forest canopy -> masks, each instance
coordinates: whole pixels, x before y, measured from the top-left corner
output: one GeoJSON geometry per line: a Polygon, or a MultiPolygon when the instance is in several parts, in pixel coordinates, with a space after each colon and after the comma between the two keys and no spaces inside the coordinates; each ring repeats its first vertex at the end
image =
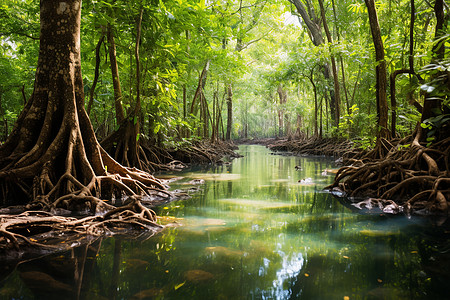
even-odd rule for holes
{"type": "MultiPolygon", "coordinates": [[[[325,13],[321,15],[319,1],[149,1],[140,2],[118,1],[85,1],[82,8],[81,47],[83,82],[92,123],[100,140],[112,133],[119,125],[116,116],[114,89],[109,52],[108,34],[114,36],[124,115],[130,115],[136,103],[136,64],[135,60],[136,24],[141,8],[143,9],[140,43],[140,63],[142,134],[169,145],[198,136],[210,138],[213,134],[223,139],[227,134],[227,101],[231,98],[233,111],[229,132],[232,139],[283,136],[293,134],[339,136],[357,139],[364,146],[372,145],[377,134],[375,125],[377,113],[375,94],[375,52],[366,5],[361,1],[321,1],[325,13]],[[331,56],[335,61],[339,85],[340,113],[337,122],[333,117],[330,91],[334,91],[333,74],[326,75],[324,65],[331,65],[331,56]],[[309,19],[319,29],[323,41],[319,45],[295,5],[300,2],[309,15],[309,19]],[[209,66],[203,89],[204,97],[195,98],[200,76],[207,62],[209,66]],[[323,27],[325,17],[331,39],[327,40],[323,27]],[[280,98],[280,89],[286,96],[280,98]]],[[[397,75],[395,87],[396,107],[389,109],[396,112],[395,131],[401,135],[410,134],[421,115],[411,102],[423,102],[423,92],[434,88],[427,79],[431,71],[429,66],[436,43],[441,43],[448,60],[448,40],[434,41],[436,20],[432,4],[428,1],[415,1],[414,24],[411,20],[411,1],[381,1],[376,4],[388,73],[409,68],[411,54],[414,70],[420,77],[405,73],[397,75]]],[[[0,136],[3,141],[32,91],[39,43],[39,7],[36,1],[8,1],[1,5],[0,92],[0,136]]],[[[446,68],[447,63],[444,58],[435,68],[446,68]]],[[[444,8],[448,16],[448,4],[444,8]]]]}

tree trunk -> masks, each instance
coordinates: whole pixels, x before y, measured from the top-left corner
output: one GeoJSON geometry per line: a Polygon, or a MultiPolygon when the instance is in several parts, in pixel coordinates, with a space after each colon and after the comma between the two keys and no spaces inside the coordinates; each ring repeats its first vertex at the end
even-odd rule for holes
{"type": "MultiPolygon", "coordinates": [[[[309,79],[313,87],[314,99],[314,136],[317,137],[318,135],[318,105],[317,94],[317,90],[313,77],[313,72],[314,68],[312,68],[311,71],[309,79]]],[[[322,133],[322,130],[321,131],[322,133]]]]}
{"type": "MultiPolygon", "coordinates": [[[[444,0],[436,0],[434,8],[434,10],[436,17],[435,36],[435,40],[442,36],[446,33],[444,5],[444,0]]],[[[444,58],[445,52],[445,41],[440,41],[433,46],[433,58],[438,60],[442,60],[444,58]]]]}
{"type": "MultiPolygon", "coordinates": [[[[320,26],[320,22],[316,17],[315,19],[315,13],[311,18],[301,0],[291,0],[290,2],[294,4],[297,9],[298,12],[302,18],[306,25],[308,29],[311,36],[311,39],[314,45],[317,46],[322,45],[324,42],[320,26]],[[319,21],[319,22],[315,22],[316,20],[319,21]]],[[[312,12],[314,11],[310,9],[311,13],[312,12]]]]}
{"type": "Polygon", "coordinates": [[[109,51],[110,64],[112,76],[113,85],[114,89],[114,101],[116,116],[116,120],[118,124],[122,123],[125,118],[123,109],[122,104],[122,94],[120,81],[117,61],[116,54],[116,48],[112,26],[111,24],[108,24],[107,29],[107,38],[109,45],[108,49],[109,51]]]}
{"type": "Polygon", "coordinates": [[[141,120],[141,102],[140,95],[141,91],[140,83],[141,79],[140,68],[140,62],[139,51],[141,35],[142,19],[143,13],[143,9],[141,7],[137,22],[135,50],[136,70],[136,101],[134,113],[133,128],[130,141],[130,148],[131,160],[129,166],[137,167],[142,170],[142,165],[140,160],[138,151],[139,151],[140,126],[141,120]]]}
{"type": "Polygon", "coordinates": [[[101,39],[100,37],[99,41],[96,46],[96,52],[95,50],[96,56],[96,62],[94,80],[91,88],[90,89],[90,96],[87,108],[87,113],[89,116],[92,108],[94,98],[94,94],[95,90],[98,80],[99,76],[100,58],[100,48],[104,40],[104,34],[102,34],[101,39]]]}
{"type": "MultiPolygon", "coordinates": [[[[335,56],[331,53],[332,72],[333,76],[334,88],[334,100],[334,107],[335,111],[334,118],[334,125],[339,128],[340,110],[340,90],[339,81],[336,63],[335,56]]],[[[319,0],[319,2],[321,13],[323,23],[327,38],[328,42],[330,45],[330,52],[332,53],[331,48],[331,46],[333,42],[330,31],[327,24],[324,7],[323,4],[323,0],[319,0]]]]}
{"type": "Polygon", "coordinates": [[[208,60],[205,64],[205,65],[200,76],[199,75],[199,79],[196,91],[194,95],[194,97],[191,104],[190,113],[193,114],[194,112],[195,106],[197,99],[200,99],[202,93],[206,83],[207,76],[209,69],[210,64],[210,60],[208,60]]]}
{"type": "Polygon", "coordinates": [[[282,134],[287,134],[287,132],[284,132],[284,118],[285,108],[285,104],[287,101],[287,94],[285,90],[283,88],[281,84],[279,84],[277,91],[279,98],[278,120],[279,124],[279,136],[281,137],[284,135],[282,134]]]}
{"type": "MultiPolygon", "coordinates": [[[[299,0],[290,0],[288,1],[294,4],[298,12],[307,26],[308,30],[311,40],[315,46],[319,46],[324,44],[324,40],[320,25],[321,21],[316,15],[312,3],[308,0],[306,2],[308,9],[306,9],[303,3],[299,0]]],[[[331,101],[329,101],[329,106],[332,118],[334,122],[339,122],[339,120],[336,121],[336,103],[334,90],[330,89],[329,94],[331,101]]],[[[330,67],[328,63],[323,63],[323,72],[325,80],[328,81],[330,78],[330,67]]]]}
{"type": "Polygon", "coordinates": [[[386,65],[383,42],[382,43],[381,33],[374,0],[364,0],[368,9],[369,21],[375,49],[376,63],[376,95],[378,126],[377,138],[389,138],[388,121],[388,110],[386,90],[387,86],[387,78],[386,65]]]}
{"type": "Polygon", "coordinates": [[[227,121],[226,136],[226,140],[229,141],[231,140],[232,122],[232,97],[233,93],[232,92],[232,88],[231,84],[228,84],[226,90],[227,100],[226,98],[227,108],[227,121]]]}
{"type": "MultiPolygon", "coordinates": [[[[442,113],[442,99],[435,97],[430,97],[426,94],[425,98],[422,113],[421,122],[423,122],[427,119],[437,116],[442,113]]],[[[436,0],[434,8],[436,19],[435,35],[434,39],[436,41],[443,36],[446,32],[445,20],[444,7],[444,0],[436,0]]],[[[445,51],[445,41],[449,39],[445,39],[437,43],[436,43],[432,50],[433,51],[433,55],[431,63],[436,63],[444,59],[445,51]]],[[[422,141],[426,139],[426,134],[422,134],[420,138],[422,141]]]]}
{"type": "Polygon", "coordinates": [[[72,210],[80,206],[89,207],[93,212],[102,207],[112,208],[99,199],[111,197],[113,193],[120,196],[122,191],[131,196],[142,193],[148,194],[152,187],[164,188],[162,184],[150,175],[141,171],[124,168],[112,159],[99,145],[84,106],[84,94],[81,70],[80,41],[81,0],[70,0],[63,2],[41,0],[41,27],[39,56],[33,93],[19,117],[12,132],[0,150],[0,204],[36,201],[46,207],[62,207],[72,210]],[[145,189],[137,182],[144,183],[145,189]]]}

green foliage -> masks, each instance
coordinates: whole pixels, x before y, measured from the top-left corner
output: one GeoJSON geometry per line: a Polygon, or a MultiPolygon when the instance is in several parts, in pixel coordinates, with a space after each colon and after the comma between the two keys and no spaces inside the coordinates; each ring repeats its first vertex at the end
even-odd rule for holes
{"type": "Polygon", "coordinates": [[[355,117],[358,113],[359,109],[355,103],[354,105],[349,108],[350,113],[346,113],[342,116],[341,117],[339,123],[339,130],[338,128],[339,135],[343,137],[348,139],[351,138],[351,130],[355,123],[354,120],[355,117]]]}
{"type": "MultiPolygon", "coordinates": [[[[83,78],[87,96],[94,82],[95,47],[109,24],[113,28],[117,49],[117,57],[123,96],[123,107],[128,112],[133,111],[136,100],[136,68],[134,54],[136,39],[136,19],[142,6],[144,11],[140,44],[141,76],[141,133],[166,141],[182,141],[187,132],[195,136],[198,125],[208,122],[211,133],[212,121],[220,120],[219,135],[226,128],[227,118],[225,87],[232,83],[233,91],[233,138],[242,137],[245,131],[251,137],[265,137],[278,135],[278,112],[282,112],[285,130],[296,131],[297,121],[301,120],[300,131],[310,136],[314,134],[315,120],[325,136],[336,135],[359,140],[368,147],[375,136],[376,110],[374,91],[375,81],[373,59],[374,51],[365,4],[360,1],[333,1],[325,0],[326,16],[333,36],[333,44],[314,45],[303,21],[298,18],[295,8],[284,0],[256,1],[230,1],[208,2],[197,0],[148,0],[139,2],[119,0],[97,0],[83,2],[81,43],[83,78]],[[324,76],[324,64],[330,64],[331,55],[335,55],[341,84],[341,117],[339,129],[331,127],[329,96],[334,84],[324,76]],[[211,61],[204,91],[209,114],[206,121],[198,114],[188,115],[205,61],[211,61]],[[287,93],[287,103],[278,106],[276,90],[280,84],[287,93]],[[348,104],[351,113],[345,113],[348,104]]],[[[39,6],[36,1],[6,0],[0,6],[0,121],[5,120],[11,125],[23,106],[22,86],[27,97],[31,94],[39,44],[39,6]]],[[[445,34],[433,43],[434,13],[432,7],[423,2],[416,4],[414,31],[414,66],[424,80],[408,75],[399,76],[397,83],[397,131],[401,134],[410,133],[420,116],[408,102],[413,98],[422,104],[424,95],[442,100],[443,106],[449,106],[448,61],[437,62],[430,53],[434,45],[444,46],[445,58],[449,56],[449,35],[445,34]]],[[[390,71],[408,68],[410,0],[392,1],[376,1],[388,67],[390,71]]],[[[95,90],[91,118],[100,139],[116,128],[113,91],[107,42],[100,49],[99,81],[95,90]]],[[[431,130],[445,127],[444,117],[438,120],[432,119],[423,124],[431,130]]],[[[316,1],[312,1],[316,15],[320,15],[316,1]]]]}

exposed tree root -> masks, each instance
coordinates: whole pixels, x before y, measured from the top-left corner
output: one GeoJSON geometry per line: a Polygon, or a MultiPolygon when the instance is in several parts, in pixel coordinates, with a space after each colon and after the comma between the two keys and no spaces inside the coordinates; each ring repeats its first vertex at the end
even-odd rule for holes
{"type": "Polygon", "coordinates": [[[22,111],[5,143],[0,146],[0,206],[24,204],[24,210],[33,210],[19,215],[1,215],[0,224],[0,248],[19,247],[28,245],[43,246],[48,243],[31,240],[30,236],[47,232],[74,232],[85,235],[97,235],[109,231],[117,232],[127,228],[150,230],[159,230],[154,213],[139,203],[140,197],[168,199],[172,197],[162,181],[141,170],[120,165],[103,150],[97,140],[84,106],[84,88],[81,71],[80,38],[81,2],[77,0],[72,0],[65,4],[72,9],[61,10],[57,2],[47,1],[41,3],[41,23],[40,50],[33,93],[22,111]],[[117,208],[103,200],[127,198],[131,201],[122,208],[117,208]],[[57,216],[55,214],[81,213],[90,215],[80,219],[57,216]],[[37,208],[45,212],[34,212],[37,208]]]}
{"type": "Polygon", "coordinates": [[[231,142],[217,141],[213,143],[206,141],[195,141],[191,143],[187,143],[174,149],[168,149],[163,146],[151,141],[147,136],[140,134],[137,144],[134,129],[134,123],[130,120],[126,120],[120,125],[119,129],[104,139],[101,143],[102,147],[117,161],[125,166],[138,168],[151,173],[162,170],[165,171],[180,170],[186,167],[186,164],[218,164],[223,163],[223,157],[231,158],[240,156],[233,151],[236,147],[231,142]],[[132,145],[136,142],[136,146],[132,145]]]}
{"type": "Polygon", "coordinates": [[[167,159],[170,163],[173,160],[168,153],[150,142],[146,136],[137,133],[133,118],[128,118],[121,123],[119,129],[115,131],[104,139],[101,143],[102,147],[114,158],[114,160],[127,167],[135,167],[148,172],[152,173],[158,170],[170,170],[171,166],[166,164],[167,159]]]}
{"type": "Polygon", "coordinates": [[[231,142],[217,140],[213,143],[206,141],[195,141],[190,145],[176,149],[169,149],[168,152],[175,158],[186,163],[194,164],[224,164],[224,158],[229,160],[240,157],[242,156],[233,151],[238,148],[231,142]]]}
{"type": "Polygon", "coordinates": [[[132,230],[137,232],[148,231],[153,233],[162,229],[162,226],[156,223],[156,216],[153,211],[143,206],[137,198],[130,198],[127,204],[121,207],[115,208],[103,215],[89,216],[81,218],[57,216],[51,213],[42,211],[26,211],[18,215],[0,214],[0,253],[7,253],[12,250],[27,250],[34,249],[40,253],[44,251],[51,252],[62,250],[71,247],[70,245],[86,236],[97,237],[95,236],[118,234],[132,230]]]}
{"type": "MultiPolygon", "coordinates": [[[[339,193],[343,192],[347,197],[371,197],[372,202],[377,201],[382,206],[392,204],[387,200],[392,200],[400,207],[392,212],[403,211],[408,213],[439,214],[447,215],[449,211],[450,191],[450,170],[449,165],[450,137],[428,147],[420,142],[420,128],[414,139],[410,137],[402,140],[395,140],[391,141],[383,140],[370,152],[362,152],[352,158],[344,160],[349,165],[340,169],[336,175],[334,183],[327,188],[339,193]]],[[[356,205],[361,206],[364,201],[356,205]]],[[[386,210],[391,212],[390,207],[386,210]]]]}

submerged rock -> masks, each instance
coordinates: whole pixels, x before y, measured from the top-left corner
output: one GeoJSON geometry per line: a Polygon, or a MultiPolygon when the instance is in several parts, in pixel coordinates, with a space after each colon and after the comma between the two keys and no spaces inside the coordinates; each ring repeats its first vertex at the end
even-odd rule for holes
{"type": "Polygon", "coordinates": [[[150,289],[144,290],[137,293],[133,295],[131,299],[151,299],[154,297],[162,295],[165,292],[161,289],[157,288],[152,288],[150,289]]]}
{"type": "Polygon", "coordinates": [[[222,246],[217,246],[213,247],[206,247],[205,250],[207,253],[226,256],[232,257],[236,257],[244,255],[244,253],[243,251],[230,249],[222,246]]]}
{"type": "Polygon", "coordinates": [[[198,269],[194,270],[190,270],[185,273],[185,277],[187,281],[194,283],[198,283],[203,282],[210,280],[214,278],[214,274],[201,270],[198,269]]]}
{"type": "Polygon", "coordinates": [[[200,185],[205,184],[205,180],[203,179],[194,179],[188,182],[187,183],[187,184],[192,185],[200,185]]]}
{"type": "Polygon", "coordinates": [[[313,182],[312,178],[304,178],[306,179],[302,179],[297,182],[303,185],[311,185],[315,183],[313,182]]]}

